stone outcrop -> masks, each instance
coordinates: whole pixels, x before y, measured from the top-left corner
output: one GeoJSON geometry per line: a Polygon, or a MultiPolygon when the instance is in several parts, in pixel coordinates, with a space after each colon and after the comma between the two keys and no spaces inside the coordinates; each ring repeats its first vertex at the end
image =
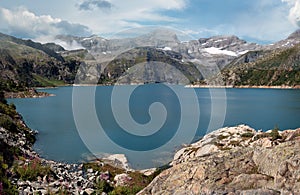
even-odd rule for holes
{"type": "MultiPolygon", "coordinates": [[[[48,160],[41,158],[32,148],[34,141],[34,137],[37,132],[28,128],[20,115],[15,112],[13,117],[0,113],[1,124],[0,125],[0,167],[3,172],[20,195],[39,194],[96,194],[113,191],[115,187],[121,187],[125,186],[129,188],[136,182],[129,174],[138,175],[142,177],[143,174],[130,169],[125,155],[118,154],[109,156],[107,159],[103,160],[96,159],[88,163],[69,164],[48,160]],[[3,161],[3,154],[12,161],[7,160],[3,161]],[[14,153],[9,154],[8,151],[14,151],[14,153]],[[105,186],[107,188],[101,188],[101,184],[105,186]],[[11,124],[17,124],[20,126],[14,126],[11,124]],[[8,122],[4,123],[5,118],[8,122]],[[7,128],[2,127],[3,125],[7,128]]],[[[3,192],[3,183],[0,179],[0,195],[7,194],[3,192]]],[[[150,182],[141,185],[145,187],[150,182]]],[[[8,191],[11,195],[16,193],[8,191]]],[[[1,180],[4,175],[0,175],[1,180]]],[[[6,105],[0,104],[1,107],[6,105]]]]}
{"type": "Polygon", "coordinates": [[[123,154],[112,154],[114,155],[110,155],[107,157],[102,159],[105,163],[109,164],[115,167],[129,171],[133,169],[130,169],[128,161],[125,155],[123,154]]]}
{"type": "MultiPolygon", "coordinates": [[[[53,193],[57,193],[61,190],[65,190],[73,194],[78,194],[87,190],[92,191],[90,190],[95,189],[96,179],[100,180],[100,173],[95,171],[91,169],[86,171],[83,167],[83,164],[68,164],[51,161],[40,158],[36,152],[32,150],[31,145],[26,138],[25,134],[19,133],[18,134],[7,131],[5,128],[0,127],[0,141],[5,143],[9,146],[18,148],[21,152],[25,158],[17,160],[17,164],[21,167],[29,166],[33,159],[39,162],[44,166],[48,166],[52,174],[46,175],[42,178],[38,176],[35,181],[25,181],[20,178],[16,175],[12,175],[12,183],[16,185],[18,190],[22,195],[31,194],[46,194],[49,192],[53,193]]],[[[31,131],[30,134],[34,134],[37,132],[31,131]]]]}
{"type": "Polygon", "coordinates": [[[18,92],[5,92],[5,98],[39,98],[43,97],[54,96],[53,94],[49,94],[49,93],[37,91],[33,88],[31,89],[26,90],[28,91],[18,92]]]}
{"type": "Polygon", "coordinates": [[[143,190],[139,194],[300,194],[300,129],[280,132],[273,130],[265,133],[256,131],[248,126],[240,125],[241,126],[220,129],[204,136],[201,140],[187,147],[181,149],[175,154],[174,159],[171,163],[172,167],[164,171],[158,176],[143,190]]]}

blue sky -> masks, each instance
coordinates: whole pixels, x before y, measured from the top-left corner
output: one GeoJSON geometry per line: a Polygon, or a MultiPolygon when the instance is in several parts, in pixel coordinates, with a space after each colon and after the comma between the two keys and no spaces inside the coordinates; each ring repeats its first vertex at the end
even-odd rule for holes
{"type": "Polygon", "coordinates": [[[96,34],[102,36],[108,36],[125,29],[136,28],[142,28],[149,25],[154,25],[171,27],[187,33],[196,38],[218,35],[236,35],[246,40],[264,43],[273,42],[285,38],[291,33],[300,27],[300,0],[248,0],[244,1],[240,0],[78,0],[54,0],[50,1],[32,0],[0,0],[0,31],[12,35],[22,38],[29,38],[43,42],[50,41],[56,34],[71,34],[79,36],[88,36],[92,34],[96,34]]]}

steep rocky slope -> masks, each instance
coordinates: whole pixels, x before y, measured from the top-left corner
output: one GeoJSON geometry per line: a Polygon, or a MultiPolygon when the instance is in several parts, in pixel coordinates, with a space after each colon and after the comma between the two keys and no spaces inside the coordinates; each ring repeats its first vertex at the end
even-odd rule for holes
{"type": "Polygon", "coordinates": [[[250,194],[300,194],[300,129],[279,132],[275,129],[266,133],[256,131],[248,126],[240,125],[241,126],[220,129],[207,135],[197,142],[178,151],[174,157],[172,163],[172,167],[164,171],[154,179],[152,183],[138,194],[250,194]]]}
{"type": "Polygon", "coordinates": [[[70,58],[66,60],[52,49],[63,49],[54,44],[49,44],[43,45],[29,40],[27,41],[6,35],[0,34],[0,83],[2,87],[7,91],[18,90],[24,90],[25,88],[37,86],[51,86],[60,81],[60,83],[72,83],[75,77],[76,71],[80,63],[77,59],[70,58]]]}
{"type": "Polygon", "coordinates": [[[186,84],[193,83],[202,79],[202,76],[199,70],[191,63],[184,63],[183,58],[181,54],[173,51],[166,51],[164,50],[146,47],[147,48],[136,48],[128,51],[120,55],[108,64],[104,70],[100,82],[109,82],[114,83],[118,81],[118,83],[143,83],[164,82],[182,84],[186,84]],[[132,69],[131,69],[134,65],[138,65],[132,69]],[[184,77],[186,78],[180,78],[180,76],[184,77]]]}
{"type": "Polygon", "coordinates": [[[31,40],[27,40],[19,39],[15,37],[0,33],[0,39],[1,41],[13,43],[17,45],[25,46],[30,47],[30,48],[39,50],[43,52],[49,56],[54,58],[58,60],[59,61],[64,61],[64,59],[58,54],[53,49],[53,47],[63,49],[57,45],[53,44],[43,44],[35,42],[31,40]]]}
{"type": "Polygon", "coordinates": [[[300,85],[300,46],[299,44],[292,47],[269,51],[253,51],[248,53],[241,57],[236,59],[223,70],[218,76],[222,78],[224,82],[228,85],[238,86],[242,85],[259,86],[263,85],[268,86],[295,86],[300,85]]]}

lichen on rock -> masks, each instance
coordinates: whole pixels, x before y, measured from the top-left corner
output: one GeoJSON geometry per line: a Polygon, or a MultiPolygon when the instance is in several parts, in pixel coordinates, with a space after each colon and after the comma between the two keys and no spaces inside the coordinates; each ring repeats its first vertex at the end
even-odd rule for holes
{"type": "Polygon", "coordinates": [[[175,155],[174,159],[171,163],[172,167],[164,171],[159,175],[143,190],[138,194],[296,194],[300,193],[300,139],[299,135],[300,129],[278,132],[280,136],[275,141],[272,137],[271,132],[258,132],[246,125],[242,125],[235,127],[225,127],[210,133],[205,136],[199,141],[178,151],[175,155]]]}

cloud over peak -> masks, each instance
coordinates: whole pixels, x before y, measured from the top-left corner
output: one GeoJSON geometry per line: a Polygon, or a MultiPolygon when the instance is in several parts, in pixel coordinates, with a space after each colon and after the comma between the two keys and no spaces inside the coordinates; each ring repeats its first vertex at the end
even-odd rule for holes
{"type": "Polygon", "coordinates": [[[289,3],[287,4],[291,7],[290,10],[289,15],[289,19],[293,24],[298,26],[299,28],[300,26],[300,0],[282,0],[282,2],[284,2],[289,3]]]}
{"type": "Polygon", "coordinates": [[[45,37],[53,35],[62,34],[82,35],[86,35],[90,34],[89,28],[83,25],[79,24],[74,24],[59,18],[54,18],[49,15],[41,15],[39,16],[31,12],[25,8],[20,7],[12,10],[6,9],[0,7],[0,31],[12,35],[19,37],[26,38],[30,38],[35,39],[41,37],[45,37]]]}

